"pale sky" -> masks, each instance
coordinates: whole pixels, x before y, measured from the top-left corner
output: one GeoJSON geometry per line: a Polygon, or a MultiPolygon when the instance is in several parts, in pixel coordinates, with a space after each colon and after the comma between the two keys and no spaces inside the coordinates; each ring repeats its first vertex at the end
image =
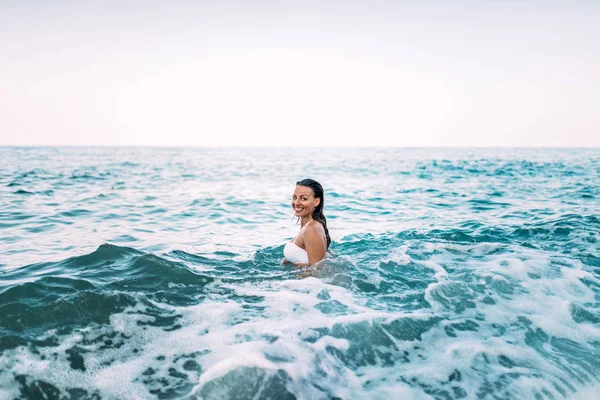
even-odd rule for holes
{"type": "Polygon", "coordinates": [[[508,146],[573,147],[600,146],[600,1],[381,1],[377,0],[351,1],[62,1],[0,0],[0,145],[263,146],[508,146]]]}

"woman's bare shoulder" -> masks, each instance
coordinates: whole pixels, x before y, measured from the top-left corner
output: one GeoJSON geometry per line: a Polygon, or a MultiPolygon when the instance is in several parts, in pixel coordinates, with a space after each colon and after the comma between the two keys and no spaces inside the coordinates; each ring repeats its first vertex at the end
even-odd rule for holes
{"type": "Polygon", "coordinates": [[[315,220],[313,220],[306,228],[304,234],[307,235],[314,236],[312,235],[322,236],[326,233],[325,232],[323,225],[319,222],[315,220]]]}
{"type": "Polygon", "coordinates": [[[324,228],[320,221],[314,220],[312,220],[311,223],[306,226],[306,231],[319,232],[323,232],[324,230],[324,228]]]}

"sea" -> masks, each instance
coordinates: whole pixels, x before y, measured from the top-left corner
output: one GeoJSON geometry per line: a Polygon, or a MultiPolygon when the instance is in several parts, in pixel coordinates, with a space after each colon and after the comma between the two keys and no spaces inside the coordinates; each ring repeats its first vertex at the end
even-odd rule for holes
{"type": "Polygon", "coordinates": [[[294,148],[4,147],[0,149],[0,399],[519,399],[600,399],[600,149],[426,148],[294,148]],[[296,181],[313,178],[325,187],[324,210],[333,243],[324,261],[306,270],[281,264],[284,245],[300,230],[290,205],[296,181]]]}

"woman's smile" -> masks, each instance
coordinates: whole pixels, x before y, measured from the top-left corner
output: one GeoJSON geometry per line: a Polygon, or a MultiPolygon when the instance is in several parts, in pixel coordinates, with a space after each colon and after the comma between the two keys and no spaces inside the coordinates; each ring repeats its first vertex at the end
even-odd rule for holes
{"type": "Polygon", "coordinates": [[[303,215],[306,208],[300,205],[293,205],[294,213],[295,211],[296,216],[301,216],[303,215]]]}

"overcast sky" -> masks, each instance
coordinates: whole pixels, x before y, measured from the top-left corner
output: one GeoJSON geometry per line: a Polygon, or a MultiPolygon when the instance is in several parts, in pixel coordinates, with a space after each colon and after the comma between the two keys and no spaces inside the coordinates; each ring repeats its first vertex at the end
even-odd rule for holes
{"type": "Polygon", "coordinates": [[[0,145],[329,146],[600,146],[600,2],[594,1],[299,1],[56,1],[0,0],[0,145]]]}

